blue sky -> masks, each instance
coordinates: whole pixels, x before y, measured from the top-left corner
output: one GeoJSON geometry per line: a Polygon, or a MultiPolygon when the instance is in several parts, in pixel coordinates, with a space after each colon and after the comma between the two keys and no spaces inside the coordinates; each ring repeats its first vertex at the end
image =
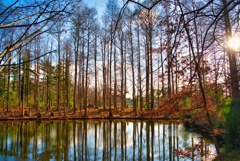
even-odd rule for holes
{"type": "Polygon", "coordinates": [[[102,15],[103,11],[104,12],[107,1],[108,0],[82,0],[87,4],[88,4],[89,7],[94,7],[98,10],[98,14],[101,15],[102,15]]]}
{"type": "MultiPolygon", "coordinates": [[[[84,4],[85,3],[90,7],[95,7],[98,11],[99,16],[101,16],[105,9],[106,4],[108,0],[83,0],[84,4]]],[[[14,0],[0,0],[1,1],[6,5],[9,5],[13,3],[14,2],[16,1],[14,0]]]]}

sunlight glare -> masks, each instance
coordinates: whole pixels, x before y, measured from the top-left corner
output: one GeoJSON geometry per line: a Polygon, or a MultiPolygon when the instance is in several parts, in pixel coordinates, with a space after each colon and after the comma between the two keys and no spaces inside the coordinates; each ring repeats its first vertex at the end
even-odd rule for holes
{"type": "Polygon", "coordinates": [[[235,50],[240,50],[240,38],[237,36],[233,36],[233,37],[229,39],[228,44],[229,47],[235,50]]]}

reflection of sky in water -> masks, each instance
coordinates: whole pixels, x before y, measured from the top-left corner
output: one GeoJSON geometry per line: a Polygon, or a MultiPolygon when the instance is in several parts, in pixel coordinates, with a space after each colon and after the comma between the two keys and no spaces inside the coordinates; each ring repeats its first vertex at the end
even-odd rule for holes
{"type": "MultiPolygon", "coordinates": [[[[115,120],[110,123],[110,121],[76,121],[76,123],[70,122],[54,122],[52,123],[42,122],[42,124],[36,124],[36,122],[28,122],[21,124],[16,123],[8,127],[8,133],[2,133],[0,139],[0,160],[2,156],[10,157],[23,158],[51,160],[63,160],[67,158],[70,160],[110,160],[110,158],[113,160],[147,160],[151,159],[156,160],[193,160],[189,158],[182,158],[174,153],[175,148],[185,150],[189,147],[192,147],[203,139],[198,133],[187,132],[181,124],[157,121],[153,122],[149,121],[139,121],[141,120],[131,121],[121,120],[115,121],[115,120]],[[25,135],[21,136],[21,131],[25,135]]],[[[212,152],[210,153],[215,153],[213,145],[206,144],[206,148],[212,152]]],[[[195,152],[194,160],[200,160],[200,152],[195,152]]],[[[0,123],[0,127],[6,128],[6,124],[4,125],[0,123]]]]}

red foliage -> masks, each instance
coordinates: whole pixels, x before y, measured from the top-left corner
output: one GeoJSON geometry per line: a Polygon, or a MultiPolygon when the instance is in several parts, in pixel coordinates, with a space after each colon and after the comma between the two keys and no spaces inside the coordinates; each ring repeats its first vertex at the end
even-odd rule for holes
{"type": "Polygon", "coordinates": [[[194,93],[189,89],[183,89],[182,91],[176,94],[170,94],[172,95],[168,98],[164,98],[162,99],[159,107],[148,111],[144,111],[140,114],[144,117],[149,118],[179,118],[180,115],[191,115],[192,121],[196,121],[196,120],[201,122],[204,124],[208,124],[207,120],[206,119],[206,115],[207,111],[209,112],[212,118],[218,117],[216,108],[213,107],[213,104],[211,98],[206,97],[206,108],[201,93],[197,91],[194,91],[194,93]],[[185,99],[188,98],[191,102],[190,107],[183,107],[183,100],[185,99]]]}
{"type": "Polygon", "coordinates": [[[162,99],[159,107],[152,110],[142,112],[142,115],[147,117],[150,118],[171,118],[178,117],[179,111],[181,111],[182,107],[181,101],[185,96],[186,98],[185,93],[179,93],[177,94],[172,94],[170,98],[166,98],[162,99]]]}
{"type": "Polygon", "coordinates": [[[176,149],[174,150],[175,154],[179,155],[180,157],[185,158],[183,157],[194,158],[198,153],[199,155],[200,157],[200,154],[199,154],[200,152],[202,156],[205,156],[210,154],[211,152],[208,150],[203,150],[205,145],[205,142],[201,141],[199,142],[192,147],[186,147],[186,149],[184,150],[180,149],[176,149]]]}

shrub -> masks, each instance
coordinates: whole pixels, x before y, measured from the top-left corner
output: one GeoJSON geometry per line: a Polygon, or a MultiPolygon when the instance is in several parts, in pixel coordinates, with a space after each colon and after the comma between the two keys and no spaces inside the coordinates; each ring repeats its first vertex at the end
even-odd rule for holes
{"type": "Polygon", "coordinates": [[[191,103],[191,99],[189,97],[185,97],[182,101],[182,104],[183,108],[188,109],[186,108],[190,108],[191,103]]]}
{"type": "Polygon", "coordinates": [[[226,134],[225,138],[226,148],[229,150],[240,150],[240,115],[239,117],[240,111],[240,104],[239,106],[240,100],[238,99],[232,100],[229,112],[226,115],[225,120],[226,134]]]}
{"type": "Polygon", "coordinates": [[[219,115],[223,117],[226,117],[229,112],[231,107],[232,99],[231,98],[227,98],[224,103],[223,107],[219,110],[219,115]]]}

